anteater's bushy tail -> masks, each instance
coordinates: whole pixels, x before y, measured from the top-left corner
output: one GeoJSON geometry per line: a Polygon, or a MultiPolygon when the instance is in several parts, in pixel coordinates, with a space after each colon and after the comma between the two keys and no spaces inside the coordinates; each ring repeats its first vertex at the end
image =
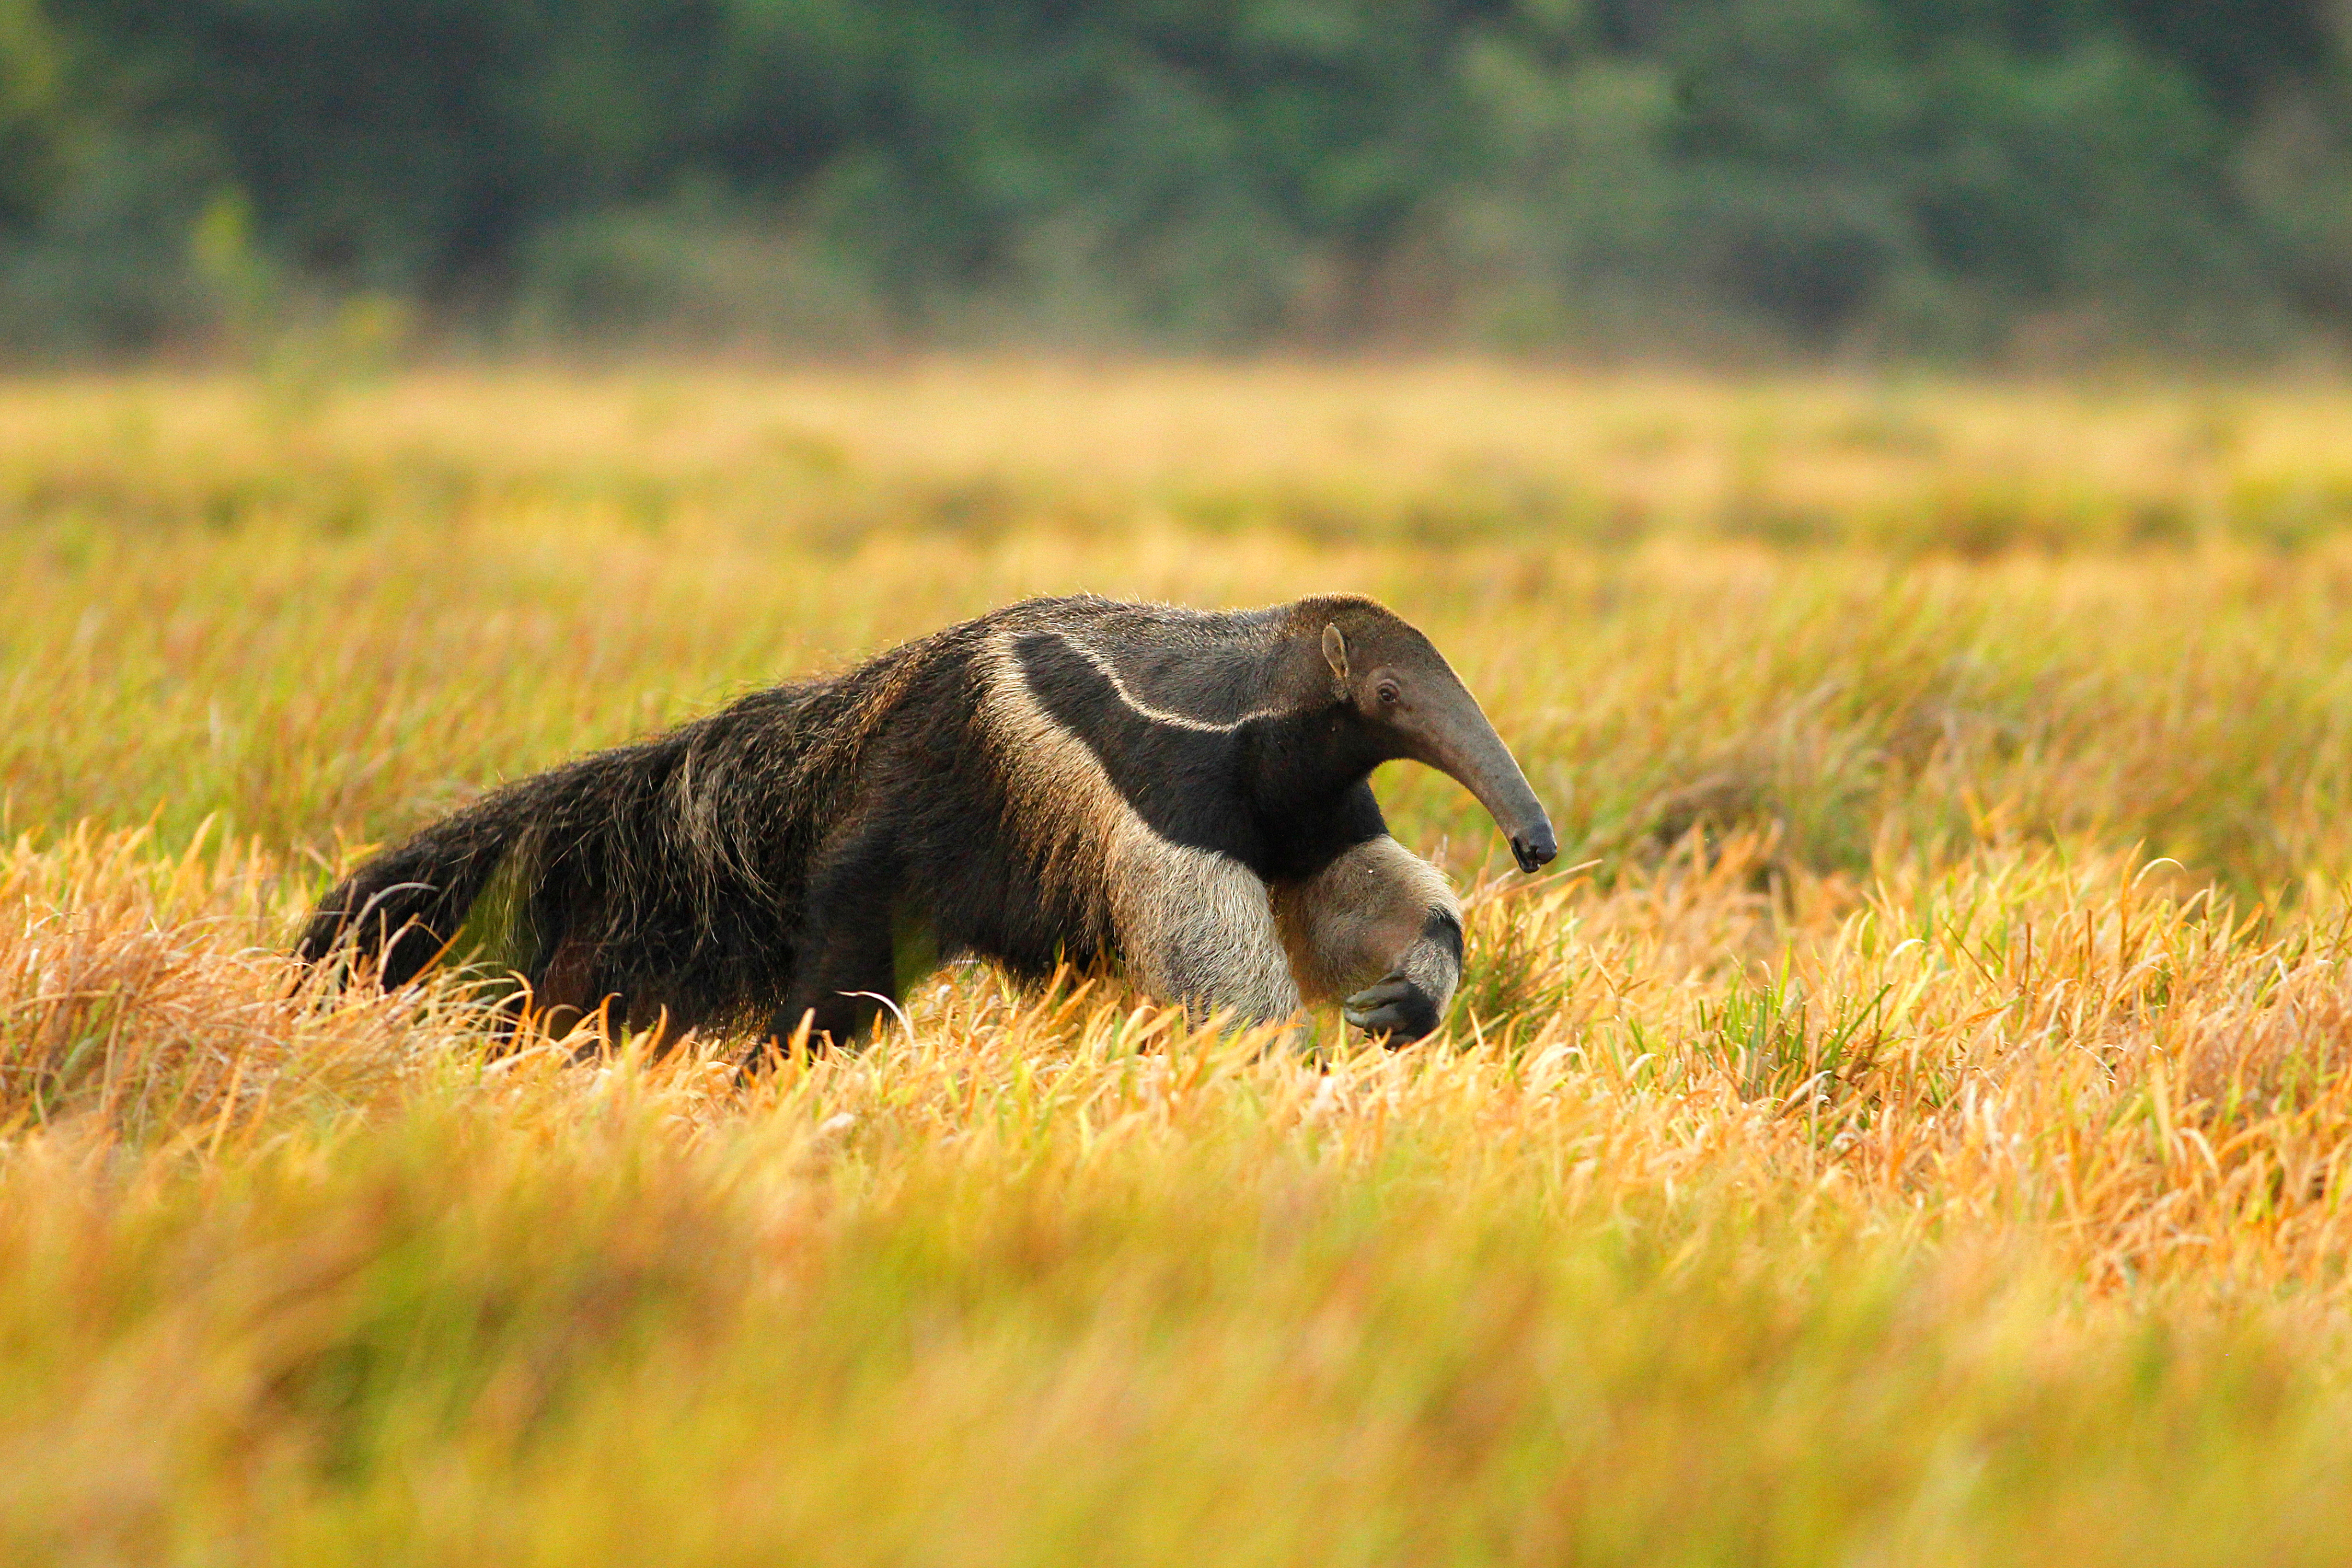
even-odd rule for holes
{"type": "Polygon", "coordinates": [[[530,790],[509,787],[451,816],[367,862],[322,898],[301,933],[295,952],[306,963],[339,959],[370,967],[386,988],[407,984],[450,947],[486,885],[528,831],[532,819],[530,790]]]}
{"type": "Polygon", "coordinates": [[[517,976],[541,1007],[598,1009],[636,1027],[664,1017],[673,1028],[761,1019],[782,998],[791,973],[805,858],[844,797],[854,762],[858,703],[871,704],[864,689],[846,680],[769,689],[652,741],[595,753],[506,785],[370,860],[322,900],[297,944],[303,961],[341,963],[390,988],[409,983],[446,952],[486,979],[517,976]]]}

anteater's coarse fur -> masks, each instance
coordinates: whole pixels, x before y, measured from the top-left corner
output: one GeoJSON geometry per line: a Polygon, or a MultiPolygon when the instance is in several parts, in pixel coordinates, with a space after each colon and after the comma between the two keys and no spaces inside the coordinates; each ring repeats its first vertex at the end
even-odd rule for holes
{"type": "Polygon", "coordinates": [[[652,741],[601,752],[499,788],[368,862],[320,902],[298,952],[400,986],[446,954],[483,973],[515,974],[539,1008],[596,1010],[635,1027],[813,1029],[846,1041],[926,963],[964,953],[990,958],[1024,979],[1115,961],[1173,1000],[1272,1018],[1315,996],[1387,977],[1349,1016],[1404,1037],[1433,1027],[1459,971],[1459,914],[1441,878],[1389,841],[1366,778],[1381,760],[1415,755],[1463,778],[1498,816],[1528,868],[1552,855],[1550,826],[1501,743],[1427,639],[1371,601],[1340,595],[1229,615],[1080,598],[1028,601],[895,648],[842,674],[760,691],[652,741]]]}

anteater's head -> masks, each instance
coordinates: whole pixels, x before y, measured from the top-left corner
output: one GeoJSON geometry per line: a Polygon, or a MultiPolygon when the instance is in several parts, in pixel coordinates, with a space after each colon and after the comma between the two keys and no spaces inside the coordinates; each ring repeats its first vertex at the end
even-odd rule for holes
{"type": "Polygon", "coordinates": [[[1531,872],[1557,857],[1553,826],[1514,758],[1462,681],[1424,636],[1380,605],[1367,599],[1339,598],[1307,602],[1307,630],[1318,621],[1320,652],[1339,709],[1363,728],[1377,755],[1417,760],[1451,776],[1472,792],[1507,837],[1520,869],[1531,872]]]}

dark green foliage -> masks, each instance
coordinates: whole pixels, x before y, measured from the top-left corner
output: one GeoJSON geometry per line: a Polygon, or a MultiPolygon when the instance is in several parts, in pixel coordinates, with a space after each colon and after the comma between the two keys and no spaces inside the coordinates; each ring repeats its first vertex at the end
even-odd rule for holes
{"type": "Polygon", "coordinates": [[[808,342],[912,331],[1193,343],[1413,338],[1533,343],[1705,336],[1978,352],[2052,321],[2096,336],[2233,341],[2352,314],[2344,72],[2333,14],[2316,1],[1701,0],[0,0],[0,345],[147,343],[236,317],[184,262],[195,212],[223,195],[249,204],[281,310],[293,300],[383,289],[478,323],[808,342]]]}

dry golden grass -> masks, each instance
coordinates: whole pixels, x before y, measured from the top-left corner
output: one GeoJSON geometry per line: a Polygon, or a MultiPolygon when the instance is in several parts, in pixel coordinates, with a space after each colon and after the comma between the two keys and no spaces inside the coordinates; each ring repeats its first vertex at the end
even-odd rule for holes
{"type": "Polygon", "coordinates": [[[509,523],[527,513],[621,523],[652,535],[688,517],[765,544],[787,534],[839,547],[876,531],[990,537],[1012,529],[1129,528],[1160,521],[1216,532],[1274,526],[1314,539],[1454,542],[1472,537],[1616,542],[1664,531],[1792,543],[1859,542],[1980,554],[2021,543],[2061,547],[2234,537],[2269,543],[2320,537],[2352,515],[2352,454],[2341,442],[2352,395],[2338,384],[1992,384],[1826,376],[1754,383],[1656,374],[1570,376],[1473,363],[1341,370],[1276,363],[1246,368],[942,361],[858,372],[421,374],[366,389],[299,389],[300,406],[235,382],[110,378],[0,387],[0,500],[37,518],[227,529],[290,517],[331,534],[398,523],[509,523]]]}
{"type": "Polygon", "coordinates": [[[0,1550],[26,1561],[840,1562],[2338,1562],[2350,1551],[2352,903],[2352,550],[2332,537],[2345,395],[2336,389],[2064,390],[1549,377],[1482,368],[1131,370],[941,364],[850,375],[415,378],[290,410],[231,382],[111,381],[0,389],[0,743],[14,839],[0,879],[0,1550]],[[1409,772],[1378,781],[1401,832],[1472,889],[1469,974],[1448,1034],[1406,1053],[1202,1030],[1115,987],[1016,995],[977,968],[945,973],[871,1048],[737,1082],[724,1042],[574,1063],[575,1040],[494,1047],[454,982],[396,998],[317,995],[277,952],[331,866],[480,784],[1025,592],[1078,587],[1231,604],[1339,585],[1382,594],[1454,656],[1555,806],[1571,870],[1521,879],[1454,785],[1409,772]],[[1497,510],[1473,460],[1556,499],[1497,510]]]}

